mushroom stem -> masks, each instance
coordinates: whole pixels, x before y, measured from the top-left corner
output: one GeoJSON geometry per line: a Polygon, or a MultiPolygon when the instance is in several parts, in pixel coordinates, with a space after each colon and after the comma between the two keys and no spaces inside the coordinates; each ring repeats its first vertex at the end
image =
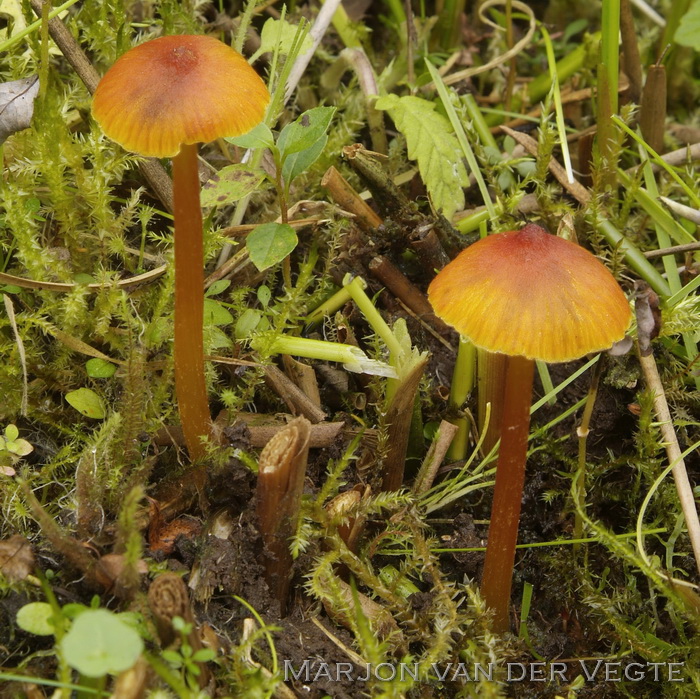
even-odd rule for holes
{"type": "Polygon", "coordinates": [[[174,354],[175,386],[180,419],[187,448],[192,460],[202,458],[207,452],[201,438],[211,435],[211,416],[209,410],[204,372],[203,326],[204,260],[200,190],[197,161],[197,145],[183,145],[180,151],[172,160],[173,168],[175,238],[175,299],[174,354]]]}
{"type": "Polygon", "coordinates": [[[494,630],[499,633],[509,630],[508,614],[520,511],[523,491],[530,419],[530,408],[535,362],[520,356],[510,356],[507,361],[505,390],[501,432],[501,440],[484,569],[481,590],[485,603],[494,613],[494,630]]]}

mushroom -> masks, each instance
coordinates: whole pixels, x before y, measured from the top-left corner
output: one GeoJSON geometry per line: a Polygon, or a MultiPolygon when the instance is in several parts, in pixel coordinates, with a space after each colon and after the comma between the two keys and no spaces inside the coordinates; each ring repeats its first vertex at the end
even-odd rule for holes
{"type": "Polygon", "coordinates": [[[480,348],[507,355],[507,361],[500,447],[481,592],[487,606],[494,611],[494,629],[507,631],[510,594],[526,462],[534,361],[563,362],[609,348],[623,337],[631,321],[631,312],[626,297],[610,272],[594,255],[573,243],[549,234],[536,224],[529,224],[519,230],[490,235],[464,250],[434,278],[428,290],[429,299],[436,314],[480,348]]]}
{"type": "Polygon", "coordinates": [[[204,264],[202,218],[199,196],[200,190],[197,161],[197,143],[245,133],[262,121],[270,96],[263,81],[238,52],[213,37],[181,35],[163,37],[139,45],[123,54],[107,72],[98,85],[94,95],[92,112],[105,134],[128,150],[142,155],[172,158],[174,198],[175,296],[174,360],[176,397],[186,444],[192,460],[201,458],[206,452],[202,438],[211,434],[211,417],[208,404],[204,371],[203,336],[204,264]]]}

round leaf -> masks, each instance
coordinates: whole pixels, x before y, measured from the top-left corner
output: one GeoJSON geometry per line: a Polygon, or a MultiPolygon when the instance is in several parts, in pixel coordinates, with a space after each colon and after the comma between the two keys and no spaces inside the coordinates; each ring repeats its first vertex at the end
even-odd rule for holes
{"type": "Polygon", "coordinates": [[[89,377],[94,378],[110,378],[116,371],[116,366],[110,362],[99,358],[92,358],[86,362],[86,370],[89,377]]]}
{"type": "Polygon", "coordinates": [[[19,431],[17,427],[13,424],[8,424],[5,430],[5,437],[8,441],[12,441],[16,440],[19,435],[19,431]]]}
{"type": "Polygon", "coordinates": [[[251,260],[260,272],[280,262],[290,254],[296,246],[298,241],[296,233],[289,224],[267,223],[255,228],[247,238],[246,243],[251,260]]]}
{"type": "Polygon", "coordinates": [[[114,614],[104,609],[86,610],[76,618],[70,630],[62,640],[61,647],[65,660],[70,666],[86,676],[95,678],[110,674],[117,674],[131,668],[139,657],[143,649],[143,641],[137,632],[114,614]]]}
{"type": "Polygon", "coordinates": [[[85,416],[95,419],[103,419],[106,414],[103,402],[99,395],[90,389],[86,388],[81,388],[66,394],[66,399],[69,404],[85,416]]]}
{"type": "Polygon", "coordinates": [[[51,605],[45,602],[34,602],[25,605],[18,610],[16,618],[17,625],[25,631],[40,636],[49,636],[54,634],[55,630],[51,620],[53,613],[51,605]]]}

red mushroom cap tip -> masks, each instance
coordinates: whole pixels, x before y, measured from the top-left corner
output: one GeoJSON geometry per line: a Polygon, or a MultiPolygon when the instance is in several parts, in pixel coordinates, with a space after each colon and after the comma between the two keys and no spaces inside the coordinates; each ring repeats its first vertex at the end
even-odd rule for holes
{"type": "Polygon", "coordinates": [[[592,254],[574,243],[549,234],[537,225],[529,224],[520,230],[490,235],[465,249],[435,277],[428,290],[429,299],[436,314],[479,347],[489,351],[551,362],[569,361],[589,353],[607,349],[623,338],[631,320],[631,312],[627,299],[609,270],[592,254]]]}
{"type": "Polygon", "coordinates": [[[92,114],[107,135],[128,150],[144,155],[163,157],[177,155],[182,144],[192,144],[245,133],[262,121],[270,96],[264,83],[242,55],[219,40],[206,36],[177,35],[164,37],[143,43],[122,55],[107,72],[98,85],[93,100],[92,114]]]}

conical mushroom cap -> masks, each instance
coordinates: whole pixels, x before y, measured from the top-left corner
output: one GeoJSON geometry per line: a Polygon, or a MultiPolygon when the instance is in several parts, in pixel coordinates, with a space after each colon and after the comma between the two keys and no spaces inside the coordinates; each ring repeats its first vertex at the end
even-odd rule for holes
{"type": "Polygon", "coordinates": [[[182,144],[192,144],[245,133],[262,121],[270,96],[264,83],[255,71],[239,53],[219,40],[205,36],[178,35],[164,37],[143,43],[122,55],[102,78],[95,91],[92,112],[105,134],[128,150],[144,155],[163,157],[177,155],[182,144]]]}
{"type": "Polygon", "coordinates": [[[435,277],[428,290],[428,297],[436,314],[479,347],[489,351],[551,362],[569,361],[589,353],[607,349],[623,338],[631,320],[631,311],[625,296],[609,270],[592,254],[574,243],[549,234],[533,223],[519,230],[490,235],[467,248],[435,277]]]}

